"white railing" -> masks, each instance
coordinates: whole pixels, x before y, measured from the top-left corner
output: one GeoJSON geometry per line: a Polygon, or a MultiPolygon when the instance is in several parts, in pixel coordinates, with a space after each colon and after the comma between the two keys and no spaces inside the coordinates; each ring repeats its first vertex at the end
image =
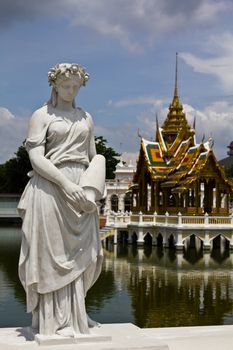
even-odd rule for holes
{"type": "Polygon", "coordinates": [[[233,214],[226,216],[209,216],[207,213],[203,216],[192,216],[182,215],[180,212],[176,215],[169,215],[168,211],[165,215],[159,215],[155,212],[156,213],[150,215],[139,212],[138,214],[129,212],[117,212],[119,213],[109,212],[106,217],[106,225],[117,227],[124,227],[130,224],[132,225],[149,226],[197,226],[205,226],[212,227],[216,226],[233,227],[233,214]]]}

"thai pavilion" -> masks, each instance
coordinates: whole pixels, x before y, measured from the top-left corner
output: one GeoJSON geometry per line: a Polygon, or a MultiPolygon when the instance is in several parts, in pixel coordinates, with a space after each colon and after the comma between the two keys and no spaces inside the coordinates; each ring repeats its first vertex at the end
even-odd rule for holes
{"type": "Polygon", "coordinates": [[[214,140],[210,139],[206,142],[197,143],[195,136],[195,119],[192,127],[188,124],[184,110],[179,98],[177,80],[177,59],[176,61],[176,73],[174,95],[172,102],[169,107],[169,111],[161,128],[157,120],[155,141],[151,141],[141,138],[141,144],[138,162],[134,180],[135,186],[133,186],[133,212],[165,214],[167,212],[170,214],[176,214],[179,212],[183,215],[203,215],[207,213],[210,215],[229,215],[229,197],[232,192],[232,182],[226,178],[223,167],[218,162],[215,156],[212,148],[214,140]]]}

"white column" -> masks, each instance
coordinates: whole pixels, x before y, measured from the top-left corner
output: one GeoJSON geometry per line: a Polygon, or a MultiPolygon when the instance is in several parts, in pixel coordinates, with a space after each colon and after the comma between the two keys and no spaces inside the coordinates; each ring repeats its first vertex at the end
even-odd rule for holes
{"type": "Polygon", "coordinates": [[[156,233],[153,233],[152,242],[152,246],[157,246],[157,238],[156,233]]]}
{"type": "Polygon", "coordinates": [[[117,236],[118,230],[116,229],[114,229],[114,244],[117,244],[117,236]]]}
{"type": "Polygon", "coordinates": [[[204,236],[204,240],[203,249],[206,250],[210,250],[211,248],[210,240],[209,235],[209,231],[207,230],[205,230],[204,236]]]}
{"type": "Polygon", "coordinates": [[[209,225],[209,217],[208,213],[205,213],[204,216],[204,225],[209,225]]]}
{"type": "Polygon", "coordinates": [[[177,214],[178,218],[178,226],[182,226],[182,214],[180,212],[177,214]]]}
{"type": "Polygon", "coordinates": [[[138,230],[138,237],[137,242],[138,246],[142,246],[144,244],[143,233],[143,228],[139,227],[138,230]]]}
{"type": "Polygon", "coordinates": [[[232,230],[231,236],[230,245],[230,249],[233,250],[233,232],[232,230]]]}
{"type": "Polygon", "coordinates": [[[181,230],[177,230],[177,234],[176,245],[176,249],[178,250],[182,250],[184,246],[182,239],[182,232],[181,230]]]}
{"type": "Polygon", "coordinates": [[[124,211],[124,206],[125,202],[124,204],[125,193],[121,193],[119,197],[119,201],[120,209],[123,213],[124,211]]]}

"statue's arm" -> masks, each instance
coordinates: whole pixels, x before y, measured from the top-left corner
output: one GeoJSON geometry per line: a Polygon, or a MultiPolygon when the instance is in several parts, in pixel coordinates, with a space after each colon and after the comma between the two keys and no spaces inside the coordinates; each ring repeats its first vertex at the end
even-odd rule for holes
{"type": "Polygon", "coordinates": [[[96,149],[94,134],[94,126],[92,118],[90,114],[86,112],[87,117],[89,126],[90,126],[91,130],[90,140],[89,147],[88,156],[89,154],[89,160],[91,161],[93,157],[97,154],[96,149]]]}
{"type": "MultiPolygon", "coordinates": [[[[85,201],[86,200],[84,192],[81,187],[73,183],[54,165],[53,165],[51,161],[45,157],[45,144],[41,144],[33,147],[28,150],[29,156],[33,169],[40,175],[50,181],[56,184],[64,190],[72,199],[77,200],[85,201]]],[[[35,112],[32,117],[29,124],[29,128],[28,139],[33,138],[34,135],[38,135],[42,132],[45,127],[45,119],[43,115],[41,115],[37,112],[35,112]]]]}
{"type": "Polygon", "coordinates": [[[94,134],[92,133],[90,141],[89,152],[89,157],[90,161],[97,153],[96,152],[96,148],[95,143],[94,134]]]}

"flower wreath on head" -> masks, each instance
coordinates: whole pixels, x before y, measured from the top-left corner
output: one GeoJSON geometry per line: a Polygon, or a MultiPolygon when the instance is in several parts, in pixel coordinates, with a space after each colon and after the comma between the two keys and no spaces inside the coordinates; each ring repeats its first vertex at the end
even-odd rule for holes
{"type": "Polygon", "coordinates": [[[54,67],[49,70],[48,75],[49,86],[53,85],[58,77],[59,76],[63,75],[67,78],[69,78],[71,74],[72,75],[79,75],[83,82],[82,84],[84,87],[86,83],[89,79],[89,75],[86,71],[81,65],[77,64],[56,64],[54,67]]]}

